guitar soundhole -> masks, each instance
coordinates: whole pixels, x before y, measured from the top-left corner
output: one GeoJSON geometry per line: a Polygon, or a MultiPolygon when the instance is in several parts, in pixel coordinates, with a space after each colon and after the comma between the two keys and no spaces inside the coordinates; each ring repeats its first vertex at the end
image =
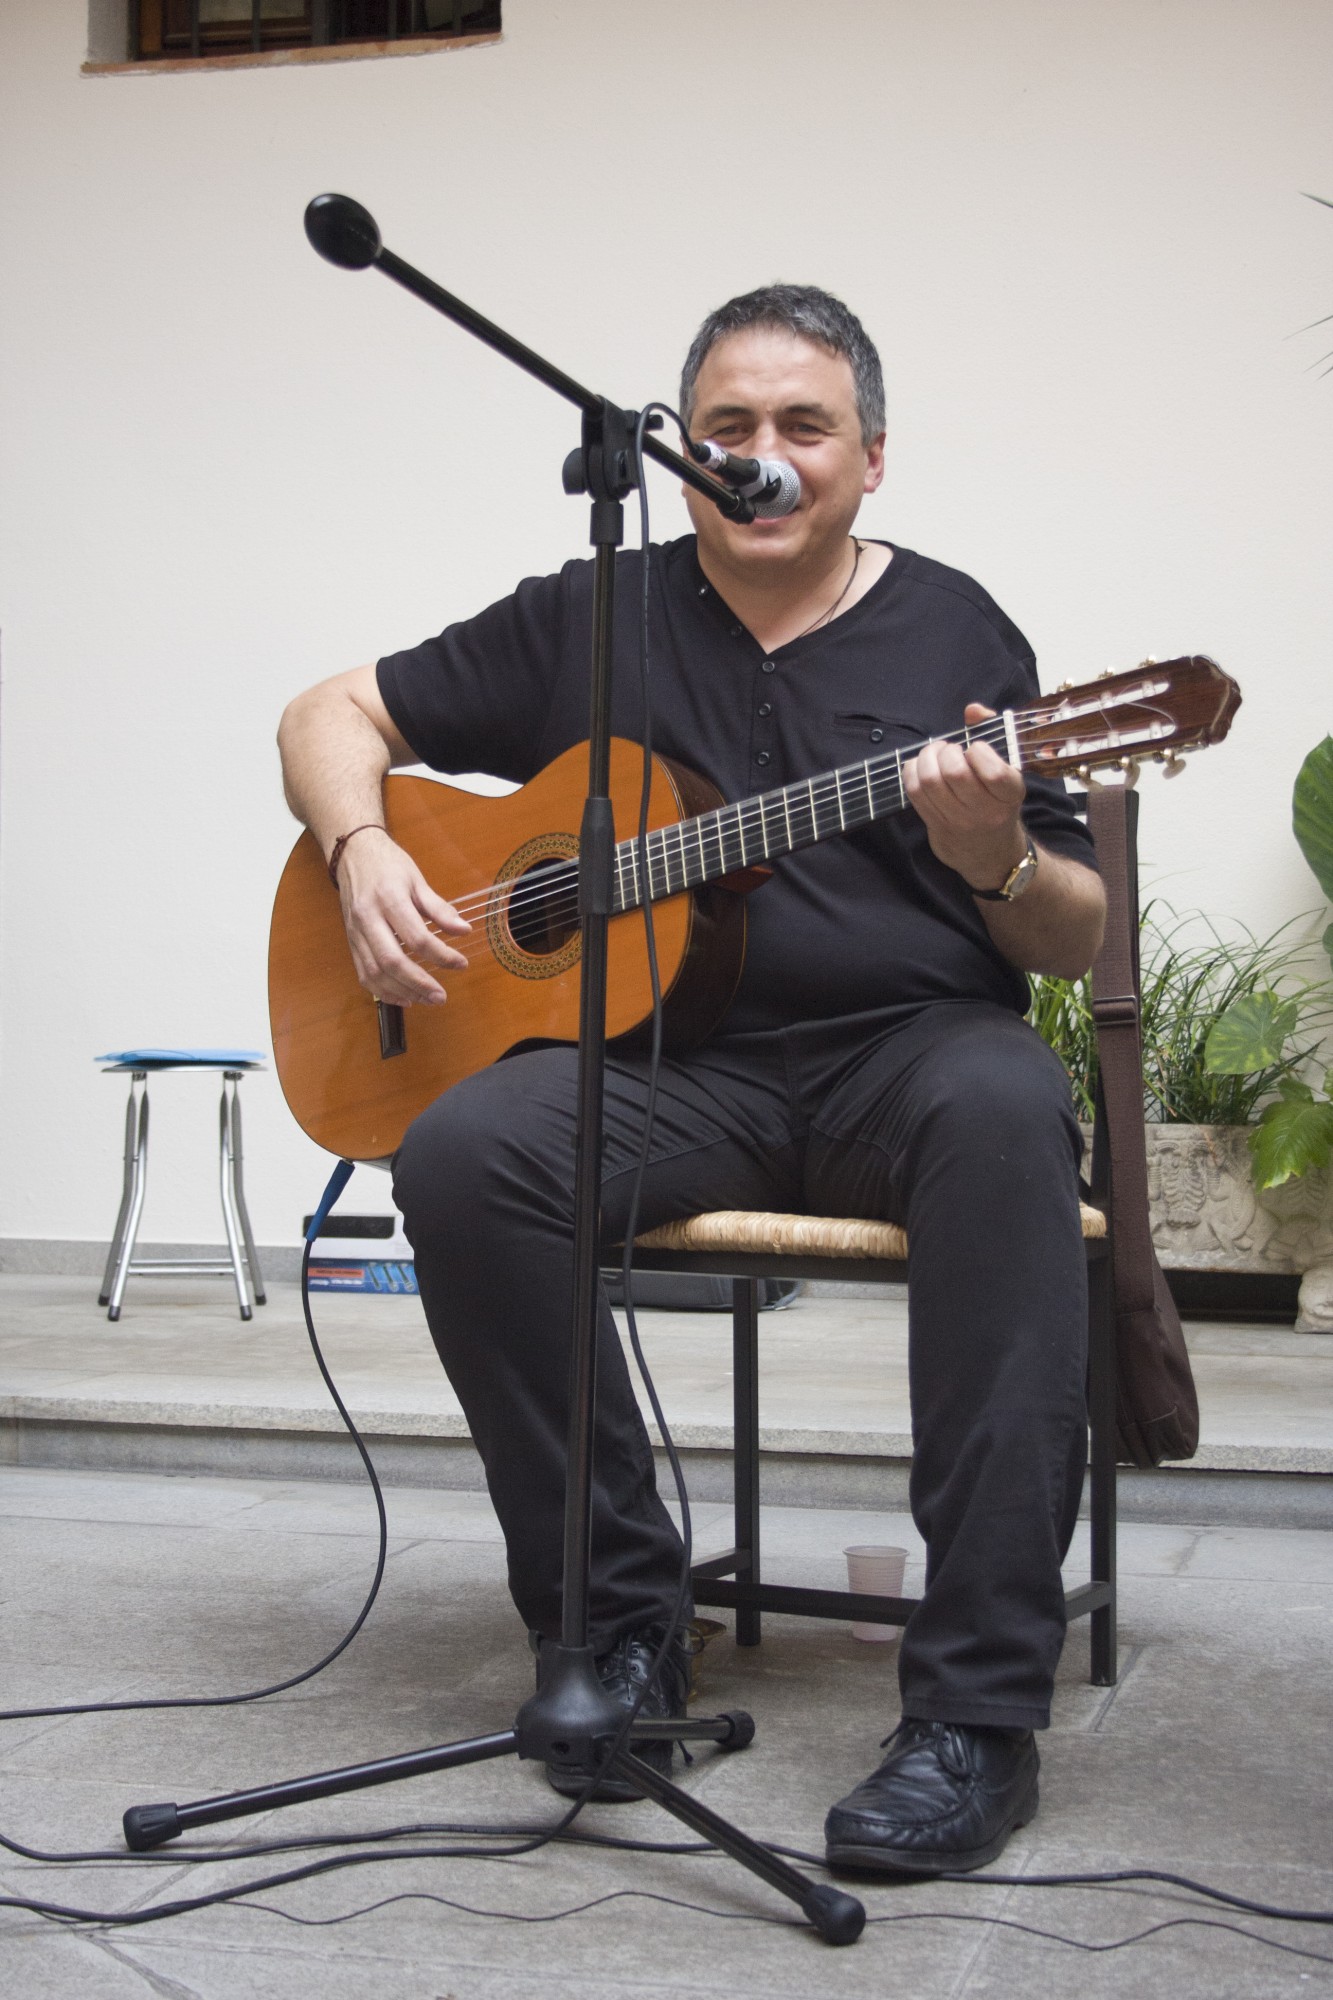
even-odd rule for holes
{"type": "Polygon", "coordinates": [[[570,866],[553,867],[549,862],[517,877],[511,888],[508,905],[508,929],[517,948],[533,957],[551,957],[563,953],[578,938],[579,926],[576,871],[570,866]]]}
{"type": "Polygon", "coordinates": [[[550,831],[526,842],[503,863],[487,908],[487,940],[496,959],[505,970],[519,978],[545,980],[565,973],[577,963],[581,947],[578,909],[577,836],[550,831]]]}

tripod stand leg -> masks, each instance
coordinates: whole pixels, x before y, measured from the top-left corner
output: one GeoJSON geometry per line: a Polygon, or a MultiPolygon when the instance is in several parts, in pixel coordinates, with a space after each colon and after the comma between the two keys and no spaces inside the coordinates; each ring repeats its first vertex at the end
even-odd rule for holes
{"type": "Polygon", "coordinates": [[[865,1909],[857,1899],[831,1886],[812,1883],[805,1875],[659,1774],[643,1760],[626,1751],[615,1759],[612,1768],[622,1768],[649,1798],[799,1905],[809,1921],[827,1942],[838,1945],[851,1944],[859,1938],[865,1922],[865,1909]]]}
{"type": "Polygon", "coordinates": [[[513,1729],[490,1736],[480,1737],[187,1804],[159,1803],[128,1808],[122,1819],[127,1847],[144,1852],[190,1829],[228,1819],[503,1756],[516,1752],[516,1735],[513,1729]]]}

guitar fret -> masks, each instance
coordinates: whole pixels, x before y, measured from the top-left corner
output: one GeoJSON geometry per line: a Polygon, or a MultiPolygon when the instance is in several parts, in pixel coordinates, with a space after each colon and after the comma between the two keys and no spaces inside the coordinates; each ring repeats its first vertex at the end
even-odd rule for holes
{"type": "Polygon", "coordinates": [[[836,769],[833,774],[835,800],[838,818],[839,831],[846,830],[846,821],[843,804],[842,789],[842,773],[836,769]]]}

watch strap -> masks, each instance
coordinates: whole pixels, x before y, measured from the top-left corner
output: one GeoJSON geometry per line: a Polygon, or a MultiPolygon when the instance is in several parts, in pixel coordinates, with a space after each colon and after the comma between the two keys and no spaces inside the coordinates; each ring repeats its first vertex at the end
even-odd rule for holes
{"type": "Polygon", "coordinates": [[[972,889],[971,894],[978,900],[1009,902],[1015,899],[1016,886],[1030,878],[1037,866],[1037,852],[1031,836],[1027,834],[1025,852],[1010,872],[1001,886],[995,889],[972,889]]]}

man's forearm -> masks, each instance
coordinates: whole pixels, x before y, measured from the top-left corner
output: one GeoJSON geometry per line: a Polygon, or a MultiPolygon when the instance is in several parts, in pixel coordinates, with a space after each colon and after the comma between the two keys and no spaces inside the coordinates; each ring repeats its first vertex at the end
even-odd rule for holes
{"type": "Polygon", "coordinates": [[[1088,867],[1038,846],[1038,869],[1025,893],[1012,903],[977,901],[993,941],[1005,958],[1023,971],[1063,978],[1078,978],[1089,969],[1100,945],[1105,917],[1105,895],[1099,876],[1088,867]]]}
{"type": "Polygon", "coordinates": [[[383,822],[383,780],[393,760],[380,731],[337,682],[321,684],[294,699],[283,714],[278,734],[286,799],[293,813],[310,830],[327,856],[337,838],[358,825],[383,822]]]}

